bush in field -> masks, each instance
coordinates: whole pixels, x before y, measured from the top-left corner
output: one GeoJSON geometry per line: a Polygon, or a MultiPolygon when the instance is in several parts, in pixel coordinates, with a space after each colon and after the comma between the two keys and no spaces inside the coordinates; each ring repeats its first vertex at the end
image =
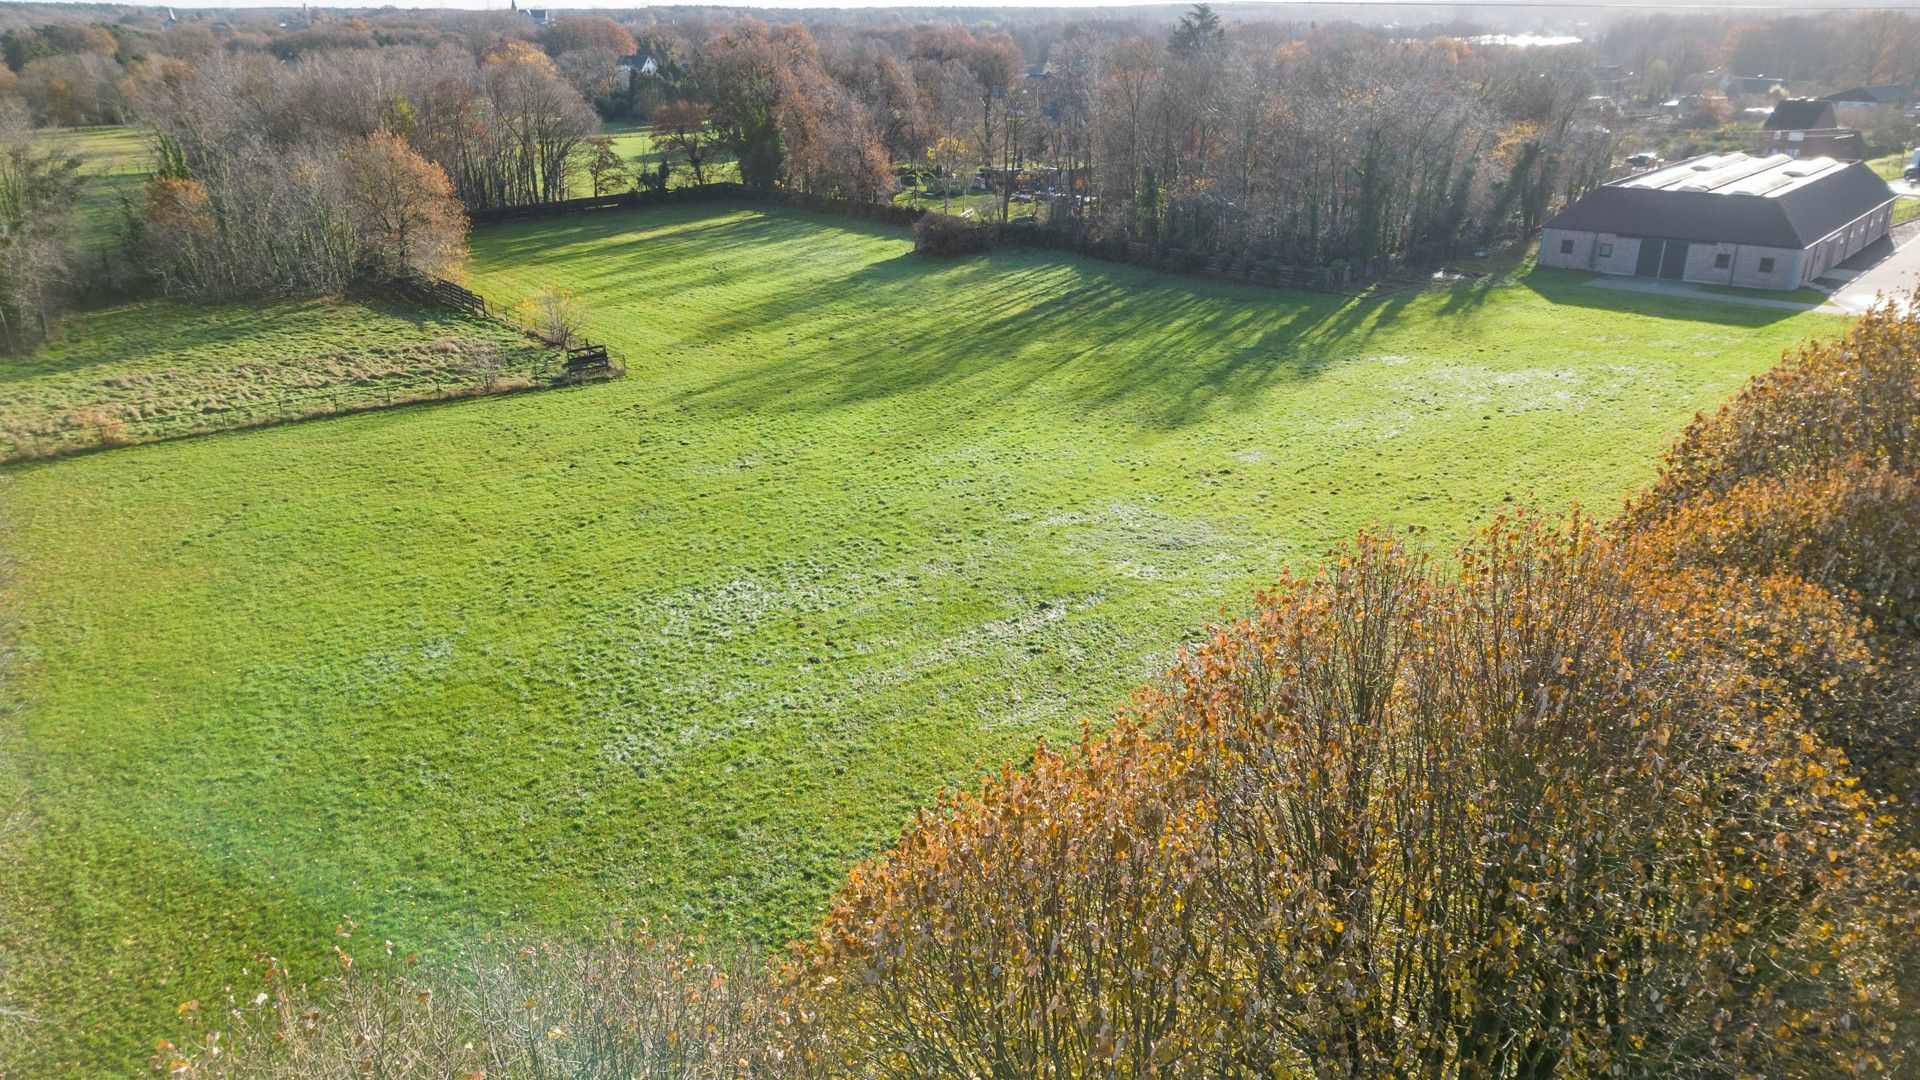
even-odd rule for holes
{"type": "Polygon", "coordinates": [[[517,308],[518,317],[523,328],[529,333],[550,345],[563,348],[574,344],[579,338],[583,315],[577,300],[572,293],[553,285],[542,286],[535,296],[521,301],[517,308]]]}
{"type": "MultiPolygon", "coordinates": [[[[1494,525],[1444,574],[1392,537],[1365,537],[1317,577],[1285,582],[1250,619],[1219,630],[1109,735],[1068,760],[1051,755],[918,823],[884,860],[860,869],[793,971],[811,994],[807,1051],[884,1076],[1588,1075],[1751,1071],[1767,1075],[1877,1074],[1893,1055],[1884,867],[1869,802],[1844,775],[1844,760],[1798,724],[1791,687],[1745,662],[1752,631],[1711,582],[1652,587],[1584,522],[1562,533],[1525,520],[1494,525]]],[[[1825,648],[1847,652],[1846,621],[1811,618],[1840,636],[1825,648]]]]}
{"type": "Polygon", "coordinates": [[[917,220],[914,227],[915,243],[914,250],[920,254],[942,256],[979,252],[986,249],[985,237],[981,230],[965,218],[941,213],[927,212],[917,220]]]}

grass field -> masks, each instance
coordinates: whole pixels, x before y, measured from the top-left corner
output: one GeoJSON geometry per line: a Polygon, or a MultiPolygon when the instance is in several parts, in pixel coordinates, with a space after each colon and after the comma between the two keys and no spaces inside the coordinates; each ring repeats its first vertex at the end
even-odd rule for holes
{"type": "Polygon", "coordinates": [[[36,137],[80,160],[83,179],[76,208],[77,224],[75,238],[83,256],[83,272],[98,272],[108,262],[119,258],[126,201],[139,198],[140,186],[152,170],[152,149],[142,133],[125,125],[84,128],[45,130],[36,137]]]}
{"type": "Polygon", "coordinates": [[[509,381],[551,376],[557,356],[508,326],[452,312],[389,303],[330,300],[194,305],[155,300],[72,314],[57,340],[36,356],[0,365],[0,460],[39,456],[103,443],[140,442],[424,397],[470,392],[509,381]]]}
{"type": "MultiPolygon", "coordinates": [[[[1873,159],[1867,162],[1876,174],[1887,180],[1898,180],[1902,178],[1906,167],[1911,157],[1910,153],[1904,152],[1873,159]]],[[[1920,198],[1902,196],[1895,200],[1891,223],[1899,226],[1920,217],[1920,198]]]]}
{"type": "Polygon", "coordinates": [[[1905,169],[1911,158],[1911,152],[1903,152],[1870,160],[1866,162],[1873,171],[1884,179],[1893,180],[1902,179],[1905,169]]]}
{"type": "Polygon", "coordinates": [[[212,1002],[270,952],[307,975],[331,969],[330,946],[429,952],[482,930],[576,925],[619,913],[772,944],[806,927],[853,859],[887,842],[913,808],[1111,710],[1212,618],[1243,608],[1255,588],[1374,521],[1423,525],[1441,543],[1517,497],[1611,509],[1680,425],[1799,341],[1843,326],[1829,317],[1590,289],[1575,274],[1361,302],[1218,285],[1033,252],[936,262],[912,256],[905,232],[793,214],[691,206],[482,230],[473,239],[475,287],[501,301],[565,283],[595,310],[588,333],[611,344],[632,374],[616,383],[247,431],[16,467],[1,482],[12,605],[10,786],[31,818],[0,878],[7,967],[0,994],[41,1015],[18,1076],[123,1070],[175,1026],[182,1002],[212,1002]]]}
{"type": "MultiPolygon", "coordinates": [[[[602,125],[602,133],[612,137],[615,149],[629,164],[637,181],[643,172],[651,172],[666,155],[653,141],[650,124],[630,122],[607,122],[602,125]]],[[[738,182],[740,178],[737,161],[727,151],[716,149],[712,159],[703,168],[704,180],[709,183],[738,182]]],[[[683,163],[674,167],[670,180],[670,187],[690,186],[695,182],[692,174],[683,163]]]]}

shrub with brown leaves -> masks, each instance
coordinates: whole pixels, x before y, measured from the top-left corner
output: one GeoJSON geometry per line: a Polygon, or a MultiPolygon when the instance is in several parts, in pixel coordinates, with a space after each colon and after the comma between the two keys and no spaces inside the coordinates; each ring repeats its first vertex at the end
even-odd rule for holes
{"type": "MultiPolygon", "coordinates": [[[[1563,532],[1527,518],[1494,524],[1444,573],[1393,536],[1366,536],[1314,577],[1284,582],[1251,618],[1217,630],[1115,731],[1067,759],[1043,753],[1026,776],[1011,775],[919,822],[884,860],[856,870],[842,899],[790,970],[809,1002],[806,1052],[826,1060],[825,1072],[897,1076],[1523,1076],[1724,1072],[1786,1076],[1879,1075],[1894,1059],[1885,869],[1874,813],[1837,754],[1801,725],[1787,680],[1747,662],[1748,643],[1762,638],[1706,579],[1651,583],[1585,521],[1563,532]]],[[[1853,647],[1817,592],[1808,626],[1830,626],[1836,656],[1853,647]]]]}

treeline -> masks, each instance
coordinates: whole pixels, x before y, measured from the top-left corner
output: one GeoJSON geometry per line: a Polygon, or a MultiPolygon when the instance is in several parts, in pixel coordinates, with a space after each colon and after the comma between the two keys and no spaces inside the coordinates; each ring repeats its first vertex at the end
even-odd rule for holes
{"type": "Polygon", "coordinates": [[[131,216],[129,244],[145,270],[167,292],[204,297],[338,293],[356,284],[416,273],[435,275],[454,272],[464,260],[465,214],[443,167],[419,154],[404,135],[406,116],[372,119],[351,110],[351,103],[327,92],[333,78],[352,76],[344,67],[271,66],[244,59],[219,58],[194,69],[173,63],[145,70],[129,96],[158,143],[159,171],[144,188],[144,204],[131,216]]]}
{"type": "MultiPolygon", "coordinates": [[[[1772,64],[1803,40],[1775,23],[1716,16],[1623,19],[1591,46],[1529,49],[1471,42],[1470,27],[1382,28],[1222,19],[1200,4],[1169,26],[1131,17],[986,16],[808,16],[815,28],[702,11],[560,16],[540,24],[521,12],[394,12],[185,19],[130,13],[113,23],[55,22],[0,31],[0,108],[52,125],[132,120],[156,135],[156,180],[127,223],[131,266],[163,289],[203,296],[329,290],[374,273],[447,271],[458,263],[460,209],[487,210],[707,180],[722,160],[748,185],[839,199],[889,203],[909,184],[974,218],[1006,220],[1024,202],[1070,247],[1147,254],[1154,262],[1369,276],[1528,236],[1554,206],[1604,179],[1618,151],[1611,107],[1591,103],[1601,62],[1613,59],[1647,95],[1703,80],[1714,65],[1772,64]],[[603,118],[648,117],[656,153],[642,165],[597,131],[603,118]]],[[[36,253],[1,280],[10,344],[76,287],[56,229],[73,184],[40,184],[0,244],[36,253]]],[[[1795,71],[1896,82],[1915,76],[1916,19],[1884,12],[1794,24],[1822,42],[1795,71]]]]}
{"type": "Polygon", "coordinates": [[[1641,15],[1608,26],[1594,47],[1599,60],[1620,65],[1630,93],[1649,105],[1681,94],[1709,73],[1784,79],[1820,92],[1867,85],[1913,86],[1920,81],[1920,19],[1905,12],[1885,11],[1763,16],[1732,11],[1717,15],[1641,15]]]}
{"type": "Polygon", "coordinates": [[[1529,233],[1552,206],[1604,178],[1618,149],[1607,111],[1590,107],[1598,66],[1611,61],[1638,95],[1657,99],[1723,70],[1750,68],[1831,81],[1912,81],[1918,22],[1900,13],[1765,22],[1731,15],[1620,19],[1590,46],[1530,50],[1469,43],[1471,27],[1381,28],[1220,19],[1202,5],[1169,27],[1122,16],[1009,18],[1005,30],[980,17],[811,19],[779,27],[709,12],[561,16],[543,25],[516,13],[385,12],[345,17],[303,13],[280,24],[238,17],[168,23],[15,27],[0,35],[7,71],[0,95],[18,97],[43,124],[157,119],[143,104],[154,81],[236,67],[310,104],[283,129],[290,138],[336,127],[353,136],[393,133],[443,170],[469,208],[515,205],[669,182],[664,170],[636,173],[594,137],[596,119],[636,116],[662,120],[664,165],[700,180],[716,155],[736,159],[744,182],[842,198],[888,200],[902,176],[942,196],[991,193],[990,217],[1008,218],[1015,198],[1046,201],[1055,225],[1100,242],[1237,262],[1374,269],[1442,257],[1529,233]]]}
{"type": "Polygon", "coordinates": [[[1406,532],[1371,532],[1260,596],[1252,616],[1215,629],[1113,724],[919,815],[887,854],[857,867],[815,933],[770,968],[681,952],[669,939],[620,933],[566,946],[482,947],[453,978],[358,976],[313,1009],[276,968],[264,993],[241,986],[207,1033],[163,1047],[157,1066],[222,1076],[487,1075],[1197,1077],[1895,1076],[1920,1066],[1920,815],[1920,731],[1920,317],[1882,307],[1840,340],[1808,346],[1683,433],[1656,482],[1612,522],[1503,515],[1442,561],[1406,532]]]}

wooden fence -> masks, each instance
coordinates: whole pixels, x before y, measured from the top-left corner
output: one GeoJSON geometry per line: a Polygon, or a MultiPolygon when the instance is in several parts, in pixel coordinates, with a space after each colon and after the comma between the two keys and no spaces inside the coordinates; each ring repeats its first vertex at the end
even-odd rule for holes
{"type": "Polygon", "coordinates": [[[605,376],[612,371],[612,362],[606,346],[598,344],[584,344],[565,350],[563,374],[570,379],[587,379],[605,376]]]}
{"type": "Polygon", "coordinates": [[[421,304],[447,307],[483,318],[491,318],[491,312],[484,298],[456,284],[441,279],[419,276],[411,276],[394,281],[394,291],[403,298],[421,304]]]}
{"type": "Polygon", "coordinates": [[[924,212],[918,209],[758,188],[726,181],[659,191],[631,191],[619,194],[517,206],[469,210],[469,221],[476,226],[575,216],[599,211],[674,204],[731,200],[790,206],[811,211],[899,225],[910,225],[924,212]]]}
{"type": "MultiPolygon", "coordinates": [[[[391,281],[384,290],[376,290],[413,303],[450,308],[475,316],[514,325],[504,314],[495,313],[483,297],[457,284],[441,279],[417,275],[411,275],[391,281]]],[[[578,345],[561,349],[559,361],[550,377],[553,382],[572,382],[613,377],[621,372],[604,344],[583,342],[578,345]]]]}

